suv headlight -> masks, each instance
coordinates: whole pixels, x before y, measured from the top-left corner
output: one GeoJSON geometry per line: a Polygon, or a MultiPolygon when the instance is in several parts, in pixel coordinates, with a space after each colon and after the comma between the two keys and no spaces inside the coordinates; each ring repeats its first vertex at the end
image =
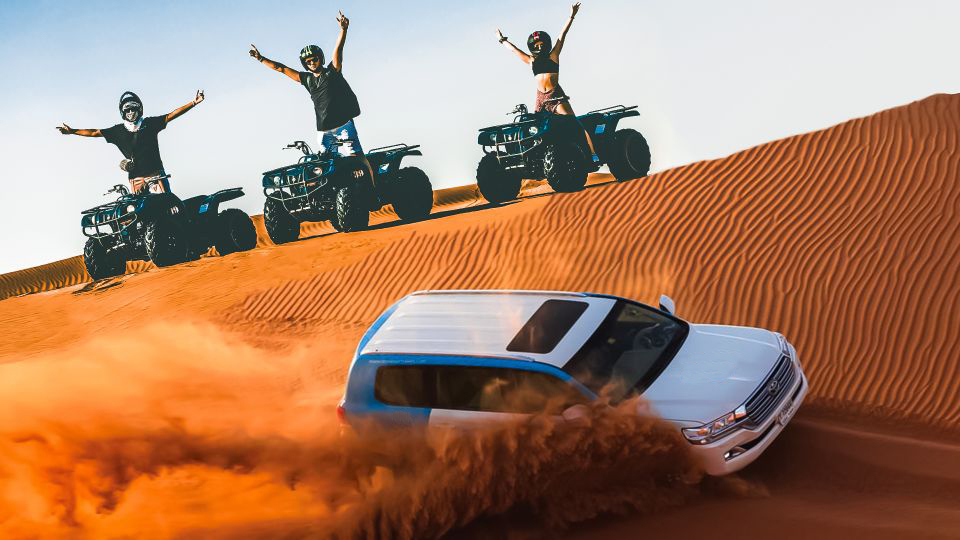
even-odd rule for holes
{"type": "Polygon", "coordinates": [[[723,438],[734,432],[747,416],[746,407],[742,405],[734,411],[727,414],[722,417],[710,422],[697,427],[685,428],[681,430],[686,439],[691,443],[700,445],[707,444],[723,438]]]}
{"type": "Polygon", "coordinates": [[[784,355],[790,357],[792,356],[790,352],[790,346],[788,342],[784,336],[778,333],[776,335],[778,340],[781,352],[784,355]]]}

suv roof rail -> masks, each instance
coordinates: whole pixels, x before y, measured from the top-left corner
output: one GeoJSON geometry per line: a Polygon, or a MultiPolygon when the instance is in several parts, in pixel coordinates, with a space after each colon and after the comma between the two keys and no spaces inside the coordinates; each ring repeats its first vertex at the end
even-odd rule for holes
{"type": "Polygon", "coordinates": [[[407,296],[446,295],[464,294],[471,295],[498,294],[517,295],[554,296],[587,297],[589,293],[563,291],[531,290],[487,289],[477,289],[475,290],[424,290],[412,292],[407,296]]]}

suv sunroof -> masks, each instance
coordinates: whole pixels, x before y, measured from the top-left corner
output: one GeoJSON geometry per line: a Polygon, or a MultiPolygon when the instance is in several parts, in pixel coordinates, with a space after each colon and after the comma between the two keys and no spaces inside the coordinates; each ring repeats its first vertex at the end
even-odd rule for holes
{"type": "Polygon", "coordinates": [[[518,332],[507,346],[507,351],[543,354],[551,352],[586,310],[588,306],[588,302],[550,299],[544,302],[518,332]]]}

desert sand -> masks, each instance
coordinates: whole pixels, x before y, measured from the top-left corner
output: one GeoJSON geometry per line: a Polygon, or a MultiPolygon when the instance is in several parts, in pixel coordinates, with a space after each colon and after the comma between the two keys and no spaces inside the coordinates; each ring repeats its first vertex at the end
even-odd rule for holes
{"type": "Polygon", "coordinates": [[[685,536],[808,538],[960,538],[960,95],[939,95],[865,118],[620,184],[597,174],[580,194],[554,194],[540,182],[527,182],[520,201],[487,206],[473,186],[437,191],[433,217],[417,224],[399,224],[389,208],[376,214],[371,231],[336,235],[325,223],[304,226],[301,242],[270,245],[259,221],[260,244],[256,250],[161,269],[137,262],[121,277],[90,284],[78,257],[0,276],[0,463],[0,536],[10,538],[325,537],[335,530],[345,538],[430,538],[446,534],[470,538],[663,538],[685,536]],[[795,344],[811,382],[810,396],[796,418],[760,460],[731,479],[704,478],[665,428],[598,411],[591,432],[573,433],[539,422],[426,450],[409,441],[388,441],[405,462],[394,474],[370,466],[364,445],[339,438],[334,411],[354,348],[363,331],[383,309],[410,291],[435,288],[493,288],[579,290],[628,296],[653,305],[666,292],[686,320],[763,327],[782,332],[795,344]]]}

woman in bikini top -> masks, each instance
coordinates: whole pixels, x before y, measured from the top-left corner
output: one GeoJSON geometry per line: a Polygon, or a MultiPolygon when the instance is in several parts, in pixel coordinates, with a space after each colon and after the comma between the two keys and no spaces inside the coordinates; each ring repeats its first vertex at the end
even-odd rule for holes
{"type": "MultiPolygon", "coordinates": [[[[536,31],[529,36],[527,44],[530,54],[524,52],[515,45],[497,29],[498,39],[517,55],[525,63],[530,64],[537,83],[537,95],[535,113],[545,110],[553,113],[563,115],[575,115],[568,96],[559,85],[559,59],[567,34],[580,7],[580,1],[572,6],[570,16],[563,28],[554,45],[549,35],[542,31],[536,31]]],[[[589,133],[587,133],[587,140],[596,160],[593,143],[589,133]]]]}

